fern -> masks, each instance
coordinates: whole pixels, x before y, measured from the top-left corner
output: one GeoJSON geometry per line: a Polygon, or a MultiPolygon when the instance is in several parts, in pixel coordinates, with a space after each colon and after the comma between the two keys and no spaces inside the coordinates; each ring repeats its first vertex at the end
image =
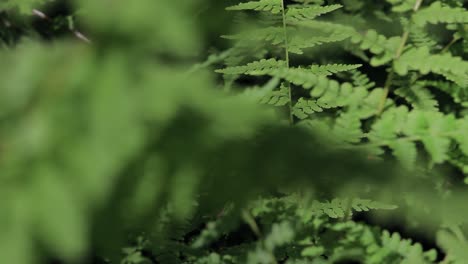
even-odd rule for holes
{"type": "Polygon", "coordinates": [[[446,93],[452,97],[455,102],[460,104],[463,106],[467,107],[468,105],[468,89],[465,88],[454,83],[449,82],[445,81],[422,81],[421,85],[429,87],[433,87],[442,91],[446,93]]]}
{"type": "Polygon", "coordinates": [[[276,0],[261,0],[257,1],[254,1],[242,3],[239,4],[234,6],[228,7],[227,10],[238,10],[236,11],[243,10],[267,11],[270,12],[274,14],[277,14],[281,12],[281,6],[280,1],[276,0]]]}
{"type": "Polygon", "coordinates": [[[404,53],[395,63],[395,69],[398,74],[402,75],[406,75],[409,70],[417,70],[423,74],[427,74],[431,72],[441,75],[463,87],[467,87],[468,73],[468,63],[461,58],[452,56],[449,54],[432,55],[427,47],[412,49],[404,53]]]}
{"type": "Polygon", "coordinates": [[[289,98],[289,92],[287,88],[283,85],[282,85],[280,89],[281,90],[276,90],[271,92],[260,100],[260,103],[272,105],[277,106],[283,106],[289,103],[290,99],[289,98]]]}
{"type": "Polygon", "coordinates": [[[403,89],[401,88],[395,90],[395,94],[404,98],[409,103],[413,106],[414,109],[418,109],[430,111],[438,111],[438,102],[434,98],[431,92],[427,88],[417,85],[415,85],[410,88],[403,89]]]}
{"type": "Polygon", "coordinates": [[[406,120],[402,118],[403,114],[409,110],[400,107],[399,109],[385,113],[379,121],[375,123],[369,137],[371,141],[387,144],[394,148],[394,152],[400,160],[412,161],[407,164],[408,168],[415,159],[415,145],[407,143],[400,145],[403,143],[391,143],[401,141],[421,141],[432,158],[432,163],[442,163],[448,159],[448,153],[451,141],[458,138],[464,133],[462,127],[457,122],[453,116],[444,116],[437,112],[429,112],[414,110],[408,113],[406,120]],[[400,134],[406,137],[398,136],[400,134]],[[407,157],[414,157],[409,159],[407,157]]]}
{"type": "Polygon", "coordinates": [[[326,215],[331,218],[342,218],[346,216],[346,215],[350,216],[351,215],[349,211],[353,210],[357,212],[382,209],[383,210],[391,210],[396,208],[395,206],[366,199],[340,199],[336,198],[328,202],[322,202],[314,201],[311,206],[314,214],[322,215],[326,215]]]}
{"type": "Polygon", "coordinates": [[[293,114],[300,119],[304,119],[308,117],[310,115],[317,112],[323,112],[323,108],[328,106],[319,105],[317,101],[309,100],[303,99],[305,98],[300,98],[296,103],[293,108],[293,114]]]}
{"type": "Polygon", "coordinates": [[[291,23],[299,22],[304,21],[308,21],[314,19],[319,16],[328,13],[332,12],[342,7],[341,5],[329,5],[327,6],[306,6],[301,8],[293,7],[288,9],[286,15],[286,22],[291,23]]]}
{"type": "Polygon", "coordinates": [[[418,26],[423,26],[429,23],[433,24],[444,23],[468,23],[468,12],[463,8],[453,8],[445,5],[440,2],[442,1],[435,1],[428,7],[424,8],[417,13],[413,16],[413,20],[418,26]]]}
{"type": "Polygon", "coordinates": [[[350,41],[355,44],[358,44],[360,49],[364,50],[368,50],[376,56],[371,59],[370,64],[373,66],[378,66],[386,64],[390,62],[393,58],[398,48],[398,46],[401,41],[400,37],[393,37],[388,39],[384,36],[379,34],[374,30],[369,30],[363,35],[356,32],[350,41]]]}
{"type": "Polygon", "coordinates": [[[244,66],[238,66],[230,67],[220,70],[216,70],[216,72],[226,74],[233,74],[237,75],[241,74],[256,75],[269,75],[273,73],[286,67],[286,62],[284,61],[273,59],[263,59],[259,61],[252,62],[244,66]]]}

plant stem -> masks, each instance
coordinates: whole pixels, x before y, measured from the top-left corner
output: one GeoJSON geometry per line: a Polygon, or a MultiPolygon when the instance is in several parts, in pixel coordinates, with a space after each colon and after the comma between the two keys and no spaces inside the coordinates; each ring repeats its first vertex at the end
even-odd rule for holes
{"type": "MultiPolygon", "coordinates": [[[[69,28],[69,30],[75,37],[81,41],[86,43],[90,45],[91,41],[89,38],[79,31],[72,28],[69,28]]],[[[33,15],[43,20],[51,22],[53,20],[41,11],[36,9],[33,9],[32,12],[33,15]]]]}
{"type": "Polygon", "coordinates": [[[460,37],[454,37],[451,41],[451,42],[446,45],[442,50],[441,53],[444,53],[449,50],[452,45],[454,45],[457,41],[461,39],[460,37]]]}
{"type": "MultiPolygon", "coordinates": [[[[249,226],[254,234],[256,235],[258,239],[262,239],[263,237],[259,227],[256,222],[255,219],[246,208],[242,212],[242,216],[244,220],[249,226]]],[[[273,263],[271,264],[278,264],[278,262],[276,260],[276,258],[273,252],[269,252],[269,254],[271,258],[273,263]]]]}
{"type": "Polygon", "coordinates": [[[416,12],[418,11],[423,1],[424,0],[418,0],[415,4],[414,8],[413,6],[413,11],[416,12]]]}
{"type": "MultiPolygon", "coordinates": [[[[408,40],[409,36],[409,31],[407,28],[403,33],[401,37],[401,41],[393,60],[392,66],[386,80],[384,88],[384,92],[381,99],[377,112],[378,117],[381,113],[382,113],[385,107],[386,100],[388,97],[389,92],[394,78],[394,70],[393,65],[394,61],[400,58],[403,52],[408,40]]],[[[417,12],[422,4],[423,0],[418,0],[415,4],[413,8],[413,12],[417,12]]]]}
{"type": "MultiPolygon", "coordinates": [[[[283,30],[284,36],[285,54],[286,66],[289,70],[290,64],[289,58],[288,43],[288,39],[287,28],[285,6],[284,0],[281,0],[282,18],[283,30]]],[[[288,89],[289,97],[289,121],[290,125],[293,125],[294,120],[293,115],[292,94],[291,84],[289,82],[285,82],[288,89]]]]}
{"type": "Polygon", "coordinates": [[[457,225],[453,225],[448,228],[454,233],[454,234],[460,242],[465,243],[466,243],[466,239],[461,228],[457,225]]]}
{"type": "Polygon", "coordinates": [[[256,235],[259,240],[260,238],[261,240],[262,236],[260,229],[257,224],[254,218],[250,213],[248,210],[244,209],[242,212],[242,216],[244,220],[249,226],[254,234],[256,235]]]}

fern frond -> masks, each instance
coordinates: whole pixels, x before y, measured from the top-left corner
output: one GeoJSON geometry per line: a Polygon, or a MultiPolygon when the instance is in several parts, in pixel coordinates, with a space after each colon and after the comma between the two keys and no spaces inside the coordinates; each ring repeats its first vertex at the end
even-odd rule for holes
{"type": "Polygon", "coordinates": [[[338,64],[334,65],[327,65],[322,67],[312,66],[308,69],[302,68],[287,68],[285,62],[274,59],[263,60],[252,62],[246,65],[242,66],[228,67],[224,69],[216,70],[216,72],[225,74],[236,75],[244,74],[257,76],[260,75],[269,75],[275,77],[281,78],[295,85],[305,87],[303,88],[309,89],[314,86],[320,81],[324,79],[319,80],[319,75],[329,75],[333,73],[359,68],[361,65],[342,65],[338,64]]]}
{"type": "Polygon", "coordinates": [[[456,8],[444,5],[439,1],[435,1],[437,2],[432,3],[429,7],[423,8],[413,15],[412,19],[414,23],[420,26],[423,26],[429,23],[431,24],[446,23],[468,23],[468,11],[463,8],[456,8]]]}
{"type": "Polygon", "coordinates": [[[380,202],[375,201],[368,199],[364,199],[356,198],[351,200],[346,198],[344,199],[335,198],[334,200],[324,202],[314,201],[312,203],[312,209],[313,213],[320,215],[326,215],[331,218],[340,218],[344,217],[347,213],[352,213],[352,210],[359,212],[373,210],[391,210],[396,208],[396,206],[380,202]]]}
{"type": "Polygon", "coordinates": [[[253,29],[248,31],[233,35],[227,35],[221,36],[224,38],[233,40],[244,41],[267,41],[275,45],[284,43],[284,33],[282,27],[275,27],[268,27],[257,29],[253,29]]]}
{"type": "Polygon", "coordinates": [[[466,259],[468,259],[468,243],[462,238],[458,237],[454,234],[445,230],[440,230],[437,234],[437,241],[441,248],[443,248],[446,253],[447,251],[448,257],[446,258],[450,259],[451,263],[459,264],[466,262],[466,259]]]}
{"type": "Polygon", "coordinates": [[[453,56],[449,53],[439,54],[431,54],[428,47],[423,47],[419,48],[413,48],[405,52],[400,58],[395,61],[395,70],[398,74],[403,76],[408,74],[408,71],[415,70],[423,74],[434,73],[442,75],[448,79],[454,81],[458,84],[463,85],[464,81],[468,80],[468,62],[464,61],[462,58],[453,56]]]}
{"type": "Polygon", "coordinates": [[[289,91],[287,87],[286,87],[282,84],[279,90],[273,91],[271,92],[260,100],[260,103],[265,104],[267,104],[275,106],[283,106],[289,103],[290,100],[289,95],[289,91]]]}
{"type": "Polygon", "coordinates": [[[298,54],[304,54],[303,49],[310,48],[327,43],[338,42],[347,39],[352,35],[349,34],[336,32],[325,36],[305,37],[300,35],[294,36],[291,39],[288,44],[288,52],[298,54]]]}
{"type": "Polygon", "coordinates": [[[342,5],[336,4],[335,5],[321,6],[312,6],[300,8],[294,8],[296,7],[289,8],[286,14],[286,19],[288,23],[301,22],[299,21],[310,20],[315,19],[315,18],[324,14],[329,13],[338,9],[342,7],[342,5]]]}
{"type": "Polygon", "coordinates": [[[352,112],[348,112],[340,115],[336,120],[335,124],[333,128],[333,134],[338,138],[342,140],[342,142],[355,143],[359,143],[363,137],[364,134],[361,128],[361,122],[359,116],[352,112]]]}
{"type": "MultiPolygon", "coordinates": [[[[310,93],[312,98],[317,98],[317,102],[322,106],[327,106],[327,108],[342,107],[346,107],[349,111],[353,111],[359,118],[364,119],[375,115],[375,110],[379,103],[384,89],[377,88],[370,91],[365,87],[356,87],[347,82],[343,83],[339,83],[338,81],[327,78],[324,76],[318,76],[317,81],[310,93]]],[[[388,100],[387,106],[393,104],[392,100],[388,100]]]]}
{"type": "Polygon", "coordinates": [[[426,88],[423,86],[417,84],[410,87],[401,88],[395,89],[395,94],[399,96],[404,98],[408,102],[416,109],[432,111],[438,111],[438,102],[434,99],[434,95],[426,88]]]}
{"type": "Polygon", "coordinates": [[[375,82],[372,82],[367,75],[358,70],[351,70],[350,73],[352,74],[351,77],[352,81],[354,86],[358,87],[362,87],[366,89],[367,90],[375,87],[375,82]]]}
{"type": "Polygon", "coordinates": [[[426,32],[425,27],[422,27],[414,25],[410,27],[409,35],[410,37],[411,43],[416,47],[428,47],[432,50],[436,48],[437,44],[437,42],[433,39],[432,39],[430,35],[426,32]]]}
{"type": "Polygon", "coordinates": [[[385,0],[392,5],[392,11],[395,12],[404,12],[411,11],[415,5],[415,4],[417,0],[385,0]]]}
{"type": "Polygon", "coordinates": [[[392,210],[397,208],[397,206],[367,199],[363,199],[357,198],[352,200],[351,206],[355,211],[359,212],[373,210],[392,210]]]}
{"type": "MultiPolygon", "coordinates": [[[[298,54],[304,54],[303,49],[310,48],[327,43],[343,41],[352,35],[347,33],[333,32],[333,33],[321,36],[307,36],[305,34],[294,29],[288,29],[288,52],[298,54]]],[[[250,41],[259,42],[264,41],[272,44],[273,45],[283,45],[285,36],[282,27],[277,27],[272,26],[264,28],[255,29],[233,35],[228,35],[222,36],[223,38],[245,42],[250,41]]]]}
{"type": "MultiPolygon", "coordinates": [[[[391,233],[385,230],[384,230],[381,237],[381,244],[383,252],[394,252],[398,254],[402,263],[428,263],[428,261],[435,261],[437,254],[435,250],[424,252],[423,247],[418,243],[414,243],[409,239],[402,239],[400,233],[391,233]]],[[[372,249],[369,250],[373,253],[374,253],[372,249]]]]}
{"type": "Polygon", "coordinates": [[[417,160],[417,148],[416,143],[411,141],[405,140],[395,140],[388,145],[392,151],[393,154],[400,163],[404,169],[405,168],[411,170],[414,168],[417,160]]]}
{"type": "Polygon", "coordinates": [[[335,74],[341,72],[349,71],[354,70],[362,66],[361,64],[357,64],[353,65],[349,64],[328,64],[326,65],[314,65],[310,66],[310,68],[314,74],[320,75],[324,75],[326,76],[335,74]]]}
{"type": "Polygon", "coordinates": [[[360,49],[365,50],[369,50],[372,54],[376,55],[371,59],[370,64],[373,66],[380,66],[392,61],[396,52],[401,41],[401,38],[399,37],[386,38],[385,36],[379,34],[374,30],[368,30],[365,34],[361,34],[356,32],[351,39],[351,43],[358,44],[360,49]]]}
{"type": "Polygon", "coordinates": [[[280,0],[260,0],[258,1],[254,1],[246,2],[226,8],[228,10],[232,10],[236,11],[243,10],[267,11],[276,14],[277,14],[281,12],[281,4],[280,0]]]}
{"type": "Polygon", "coordinates": [[[314,88],[311,92],[311,97],[320,97],[316,100],[320,105],[325,106],[325,104],[328,108],[341,107],[349,105],[350,101],[349,102],[350,97],[353,93],[353,87],[348,83],[344,83],[340,84],[339,82],[324,77],[320,77],[317,83],[314,88]]]}
{"type": "Polygon", "coordinates": [[[317,112],[323,112],[323,107],[325,106],[320,106],[317,102],[316,100],[307,100],[303,98],[300,98],[296,103],[294,106],[292,111],[293,115],[294,115],[300,119],[305,119],[310,115],[317,112]]]}
{"type": "Polygon", "coordinates": [[[291,83],[297,86],[301,86],[305,88],[305,89],[309,89],[314,86],[317,82],[318,78],[318,75],[314,74],[311,69],[297,68],[284,68],[286,69],[281,69],[275,72],[275,76],[279,77],[286,80],[291,83]]]}
{"type": "Polygon", "coordinates": [[[215,70],[218,73],[229,74],[240,75],[238,74],[255,75],[265,75],[272,74],[273,71],[286,67],[286,62],[281,60],[271,59],[262,59],[262,60],[249,63],[247,65],[241,66],[228,67],[224,69],[215,70]]]}
{"type": "Polygon", "coordinates": [[[452,141],[461,138],[465,133],[454,116],[445,116],[438,112],[434,112],[415,110],[410,112],[404,107],[399,107],[385,113],[382,116],[372,127],[371,131],[368,135],[369,141],[379,144],[383,146],[387,145],[393,149],[395,155],[407,167],[412,167],[415,155],[415,145],[407,142],[414,142],[418,141],[422,142],[427,152],[430,154],[432,163],[439,164],[449,159],[448,155],[452,141]]]}
{"type": "Polygon", "coordinates": [[[374,123],[368,136],[369,140],[372,142],[378,142],[386,144],[392,149],[394,155],[401,163],[404,168],[410,169],[414,168],[417,155],[417,149],[414,142],[399,137],[403,132],[406,122],[406,117],[408,114],[408,109],[405,107],[398,107],[386,112],[374,123]]]}
{"type": "Polygon", "coordinates": [[[354,28],[340,24],[331,22],[315,20],[309,20],[305,21],[306,20],[303,21],[289,22],[293,25],[315,30],[318,32],[326,33],[331,34],[329,33],[338,34],[342,34],[351,36],[355,34],[356,32],[354,28]]]}

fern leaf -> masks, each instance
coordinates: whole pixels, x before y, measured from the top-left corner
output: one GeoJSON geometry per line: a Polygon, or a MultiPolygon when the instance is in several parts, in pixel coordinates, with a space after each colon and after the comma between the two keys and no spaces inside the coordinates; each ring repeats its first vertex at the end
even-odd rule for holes
{"type": "Polygon", "coordinates": [[[468,77],[468,62],[464,61],[462,58],[453,56],[449,53],[432,55],[428,47],[422,47],[420,48],[413,48],[404,53],[399,59],[395,61],[395,70],[398,74],[403,76],[408,74],[408,71],[412,70],[416,70],[423,74],[427,74],[431,72],[442,75],[451,80],[455,80],[458,78],[465,81],[468,77]]]}
{"type": "Polygon", "coordinates": [[[311,20],[319,16],[336,10],[342,7],[341,5],[335,4],[336,5],[320,6],[313,6],[301,8],[289,8],[286,14],[287,23],[288,22],[297,22],[306,20],[311,20]]]}
{"type": "Polygon", "coordinates": [[[401,37],[393,37],[388,39],[384,36],[379,34],[374,30],[368,30],[365,34],[361,34],[356,32],[351,39],[351,43],[358,44],[360,49],[364,50],[368,50],[372,53],[376,55],[371,59],[370,64],[373,66],[380,66],[392,61],[392,60],[401,41],[401,37]]]}
{"type": "Polygon", "coordinates": [[[415,5],[415,4],[417,0],[385,0],[388,2],[391,4],[392,4],[392,11],[397,12],[404,12],[411,11],[415,5]]]}
{"type": "Polygon", "coordinates": [[[411,141],[407,141],[403,139],[401,140],[397,140],[393,142],[392,141],[389,145],[393,152],[394,157],[395,156],[402,166],[404,168],[411,170],[414,168],[416,162],[417,156],[417,148],[415,143],[411,141]]]}
{"type": "Polygon", "coordinates": [[[464,263],[468,258],[468,243],[458,238],[453,234],[449,232],[444,230],[440,230],[437,234],[437,242],[442,249],[447,253],[452,263],[464,263]]]}
{"type": "Polygon", "coordinates": [[[328,33],[334,33],[349,34],[351,35],[356,33],[356,31],[351,27],[335,23],[325,21],[313,20],[304,21],[306,20],[302,21],[298,21],[293,23],[291,22],[293,25],[315,30],[317,30],[317,32],[328,33]]]}
{"type": "Polygon", "coordinates": [[[265,104],[267,104],[275,106],[283,106],[290,102],[289,95],[289,89],[283,85],[281,85],[280,90],[270,92],[270,93],[261,99],[260,103],[265,104]]]}
{"type": "Polygon", "coordinates": [[[303,49],[310,48],[326,43],[337,42],[342,41],[350,37],[352,35],[345,33],[335,32],[326,36],[306,37],[300,36],[300,35],[292,37],[288,44],[288,52],[298,54],[303,54],[303,49]]]}
{"type": "Polygon", "coordinates": [[[384,203],[375,201],[368,199],[363,199],[357,198],[352,200],[351,206],[354,210],[359,212],[364,211],[375,210],[379,209],[386,210],[392,210],[397,208],[397,206],[384,203]]]}
{"type": "Polygon", "coordinates": [[[317,101],[321,106],[325,106],[325,104],[328,108],[335,107],[343,107],[349,104],[352,97],[353,91],[353,87],[349,83],[345,83],[341,84],[333,80],[329,80],[324,77],[319,79],[319,83],[315,87],[326,91],[320,97],[317,101]],[[322,87],[316,87],[320,85],[325,85],[322,87]],[[320,82],[321,79],[325,82],[320,82]]]}
{"type": "MultiPolygon", "coordinates": [[[[362,119],[368,118],[373,116],[376,114],[375,110],[379,105],[384,92],[383,88],[376,88],[369,92],[363,89],[360,90],[361,94],[357,94],[356,98],[350,97],[349,102],[350,109],[356,109],[355,114],[362,119]],[[365,96],[362,101],[357,100],[363,95],[365,96]]],[[[386,100],[385,108],[392,106],[395,103],[390,99],[386,100]]]]}
{"type": "Polygon", "coordinates": [[[438,111],[438,102],[434,98],[433,94],[426,88],[418,85],[407,88],[400,88],[395,90],[395,94],[406,99],[415,109],[425,110],[432,111],[438,111]]]}
{"type": "Polygon", "coordinates": [[[355,143],[359,143],[363,137],[363,133],[361,129],[361,122],[358,116],[352,113],[342,113],[336,120],[336,122],[332,132],[340,139],[344,142],[355,143]]]}
{"type": "Polygon", "coordinates": [[[233,35],[225,35],[221,37],[232,40],[245,41],[267,41],[274,45],[282,44],[284,41],[284,33],[282,27],[265,27],[267,28],[253,29],[248,31],[233,35]]]}
{"type": "Polygon", "coordinates": [[[367,75],[358,70],[351,70],[350,73],[352,74],[351,78],[354,86],[358,87],[362,87],[367,90],[375,87],[375,82],[371,82],[371,81],[367,75]]]}
{"type": "Polygon", "coordinates": [[[432,39],[431,35],[426,32],[425,27],[421,27],[416,25],[410,27],[410,32],[409,37],[410,35],[411,43],[416,47],[429,47],[431,50],[436,48],[437,44],[437,42],[433,39],[432,39]]]}
{"type": "Polygon", "coordinates": [[[410,169],[414,168],[417,155],[417,149],[415,143],[405,138],[400,138],[399,135],[401,135],[406,126],[408,111],[407,107],[398,107],[386,112],[374,123],[368,136],[369,140],[372,142],[384,145],[388,145],[392,150],[394,155],[404,168],[410,169]]]}
{"type": "Polygon", "coordinates": [[[468,11],[463,8],[455,8],[444,5],[439,1],[435,1],[437,2],[432,3],[429,7],[423,8],[413,15],[413,19],[414,23],[420,26],[423,26],[429,23],[431,24],[446,23],[468,23],[468,11]]]}
{"type": "Polygon", "coordinates": [[[349,200],[348,198],[344,199],[336,198],[332,200],[324,202],[314,201],[312,203],[312,211],[316,214],[320,215],[324,214],[331,218],[340,218],[344,217],[347,213],[351,213],[352,210],[359,212],[373,210],[391,210],[396,208],[396,206],[380,202],[375,201],[368,199],[363,199],[357,198],[349,200]]]}
{"type": "Polygon", "coordinates": [[[314,74],[321,75],[326,75],[326,76],[346,71],[354,70],[362,66],[361,64],[349,65],[351,64],[329,64],[327,65],[312,65],[310,68],[314,74]]]}
{"type": "Polygon", "coordinates": [[[445,81],[421,81],[421,85],[424,86],[434,87],[434,88],[438,89],[451,96],[455,102],[460,104],[463,106],[468,107],[468,86],[464,86],[458,85],[455,83],[453,83],[445,81]]]}
{"type": "Polygon", "coordinates": [[[222,69],[216,70],[217,73],[229,74],[233,74],[237,75],[241,74],[252,75],[266,75],[270,74],[275,70],[280,69],[286,66],[286,62],[284,61],[273,59],[262,59],[262,60],[249,63],[244,66],[239,66],[229,67],[222,69]]]}
{"type": "Polygon", "coordinates": [[[431,156],[433,164],[438,164],[448,160],[448,154],[451,141],[447,134],[448,131],[454,131],[457,127],[455,118],[452,116],[444,116],[440,113],[436,112],[429,112],[413,111],[408,115],[408,119],[405,133],[410,136],[420,136],[425,148],[431,156]]]}
{"type": "Polygon", "coordinates": [[[235,11],[244,10],[267,11],[276,14],[280,13],[282,9],[281,8],[281,0],[261,0],[257,1],[254,1],[246,2],[226,8],[228,10],[233,10],[235,11]]]}
{"type": "Polygon", "coordinates": [[[385,230],[384,230],[381,237],[382,248],[386,251],[390,251],[398,253],[403,259],[404,263],[426,263],[431,260],[434,261],[436,257],[436,252],[433,250],[424,253],[423,247],[418,243],[414,243],[408,239],[402,239],[400,234],[396,233],[391,233],[385,230]]]}
{"type": "Polygon", "coordinates": [[[318,112],[323,112],[323,108],[314,100],[307,100],[303,98],[300,98],[294,106],[292,110],[294,115],[300,119],[305,119],[311,114],[318,112]]]}

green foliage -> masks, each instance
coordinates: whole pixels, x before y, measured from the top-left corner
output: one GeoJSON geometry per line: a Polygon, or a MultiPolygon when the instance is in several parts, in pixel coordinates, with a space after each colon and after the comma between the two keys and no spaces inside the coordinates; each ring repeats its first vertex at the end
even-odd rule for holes
{"type": "Polygon", "coordinates": [[[468,256],[466,239],[468,159],[468,92],[467,35],[468,10],[462,1],[380,0],[274,0],[211,2],[207,0],[139,1],[47,0],[4,1],[0,4],[0,198],[0,263],[114,263],[129,264],[180,263],[216,264],[337,263],[465,263],[468,256]],[[214,21],[204,21],[215,13],[225,12],[221,7],[238,14],[234,23],[227,25],[221,41],[209,38],[214,21]],[[397,230],[387,231],[388,220],[398,224],[397,230]],[[418,241],[422,232],[430,244],[418,241]],[[206,44],[216,46],[207,53],[206,44]],[[65,24],[67,34],[59,30],[65,24]]]}

